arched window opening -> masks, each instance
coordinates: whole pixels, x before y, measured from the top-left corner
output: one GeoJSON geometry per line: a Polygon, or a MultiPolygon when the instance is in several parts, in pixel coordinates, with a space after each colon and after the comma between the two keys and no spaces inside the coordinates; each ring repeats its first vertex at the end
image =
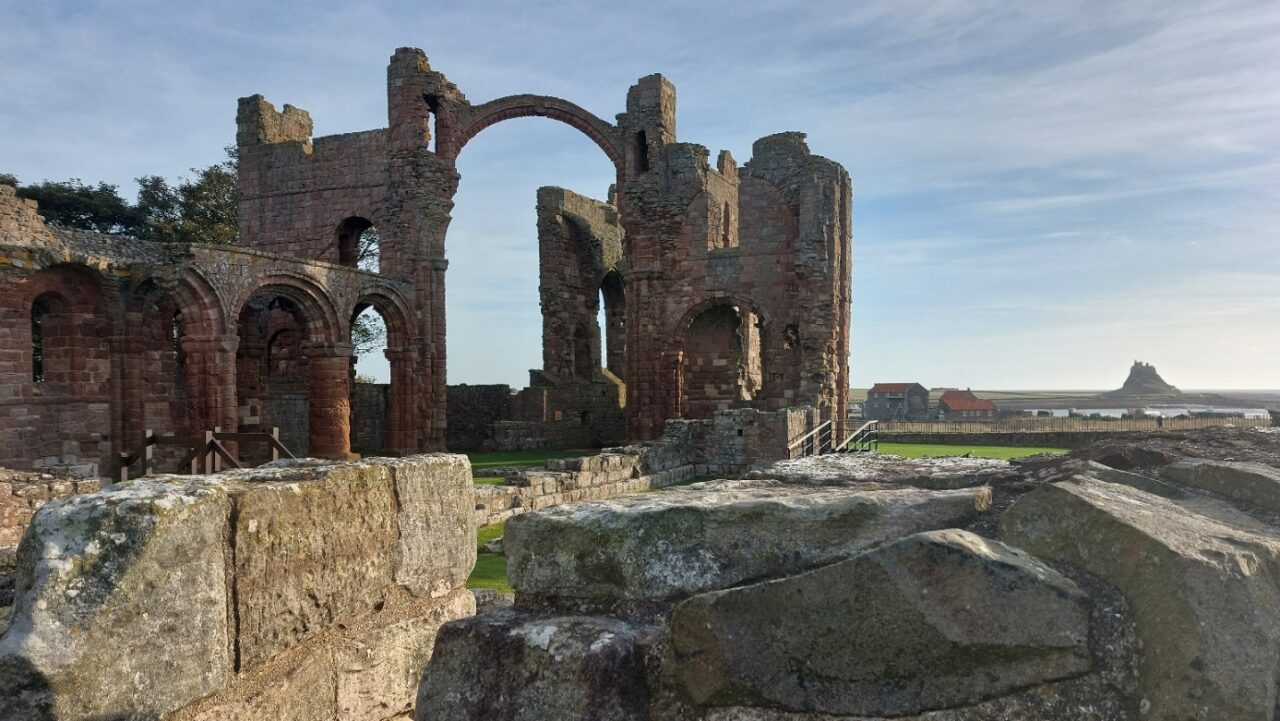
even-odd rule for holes
{"type": "Polygon", "coordinates": [[[45,380],[45,344],[44,329],[46,319],[50,312],[49,303],[43,295],[33,302],[31,317],[32,354],[32,382],[42,384],[45,380]]]}
{"type": "Polygon", "coordinates": [[[639,130],[634,137],[634,154],[637,173],[644,173],[649,172],[650,167],[648,155],[649,151],[646,133],[644,130],[639,130]]]}
{"type": "Polygon", "coordinates": [[[732,218],[730,204],[726,201],[723,205],[721,214],[720,241],[719,247],[724,248],[737,247],[736,236],[732,229],[732,218]]]}
{"type": "Polygon", "coordinates": [[[429,136],[428,149],[432,152],[438,152],[439,142],[438,122],[441,105],[441,100],[439,96],[424,94],[424,100],[428,109],[428,116],[425,121],[429,136]]]}
{"type": "Polygon", "coordinates": [[[350,217],[341,222],[337,231],[338,263],[344,265],[370,272],[380,272],[380,235],[371,221],[361,217],[350,217]]]}
{"type": "Polygon", "coordinates": [[[602,352],[603,356],[602,366],[620,379],[625,380],[626,351],[625,296],[621,276],[614,270],[605,275],[600,288],[600,307],[599,324],[603,332],[602,352]]]}
{"type": "Polygon", "coordinates": [[[386,362],[385,353],[387,346],[387,326],[383,317],[373,305],[367,305],[357,311],[351,325],[351,342],[354,348],[355,368],[355,382],[360,383],[387,383],[389,378],[389,367],[386,362]]]}
{"type": "Polygon", "coordinates": [[[388,335],[385,319],[379,310],[372,305],[361,305],[356,308],[351,324],[351,342],[354,349],[350,407],[350,443],[352,451],[364,455],[378,455],[387,453],[390,446],[390,394],[391,368],[386,354],[388,335]]]}

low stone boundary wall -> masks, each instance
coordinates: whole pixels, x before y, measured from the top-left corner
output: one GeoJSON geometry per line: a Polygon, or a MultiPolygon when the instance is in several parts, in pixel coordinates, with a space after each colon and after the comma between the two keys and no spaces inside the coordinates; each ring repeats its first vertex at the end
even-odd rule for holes
{"type": "Polygon", "coordinates": [[[12,625],[0,639],[0,718],[163,718],[167,721],[264,721],[342,718],[375,721],[400,717],[412,707],[417,682],[442,624],[474,613],[475,600],[464,585],[476,558],[473,484],[465,456],[437,454],[351,463],[303,461],[208,476],[154,476],[48,504],[36,514],[19,547],[16,597],[12,625]]]}
{"type": "Polygon", "coordinates": [[[520,513],[572,502],[609,499],[615,496],[669,486],[697,477],[731,475],[787,457],[789,439],[801,435],[812,421],[812,411],[807,408],[793,408],[769,412],[741,409],[718,412],[712,419],[667,421],[664,435],[655,441],[604,450],[600,455],[548,460],[545,470],[522,470],[504,474],[505,486],[477,485],[475,514],[478,526],[499,523],[520,513]]]}
{"type": "Polygon", "coordinates": [[[100,482],[95,479],[80,480],[58,477],[51,474],[0,469],[0,565],[11,559],[24,532],[37,510],[49,501],[100,490],[100,482]]]}
{"type": "Polygon", "coordinates": [[[915,433],[879,432],[879,441],[886,443],[961,445],[1017,446],[1076,449],[1105,440],[1134,440],[1150,436],[1152,431],[1120,432],[1078,431],[1058,432],[1011,432],[989,433],[915,433]]]}
{"type": "Polygon", "coordinates": [[[707,473],[697,473],[697,465],[684,465],[668,470],[638,476],[630,456],[601,455],[570,460],[587,462],[588,466],[604,463],[611,464],[622,461],[617,468],[568,472],[536,471],[522,472],[515,480],[529,485],[476,486],[476,522],[481,526],[502,522],[517,514],[566,503],[608,499],[616,496],[669,486],[707,473]]]}

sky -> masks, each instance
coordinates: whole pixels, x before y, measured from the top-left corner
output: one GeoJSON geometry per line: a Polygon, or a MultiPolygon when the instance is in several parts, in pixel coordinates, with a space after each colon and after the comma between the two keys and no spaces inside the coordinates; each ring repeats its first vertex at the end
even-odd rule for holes
{"type": "MultiPolygon", "coordinates": [[[[310,110],[318,136],[386,126],[385,67],[396,46],[416,46],[475,103],[518,92],[564,96],[607,120],[623,110],[628,85],[659,71],[678,88],[678,137],[748,160],[753,139],[778,131],[806,131],[811,149],[846,166],[854,183],[852,386],[891,381],[992,389],[1118,388],[1135,358],[1154,363],[1168,382],[1189,389],[1280,389],[1280,2],[1204,0],[1020,3],[993,0],[741,2],[290,2],[0,1],[0,169],[26,182],[72,178],[115,183],[130,197],[140,175],[178,177],[222,159],[222,147],[234,142],[236,98],[254,93],[310,110]]],[[[541,365],[534,202],[537,186],[558,185],[601,198],[614,177],[611,163],[584,135],[556,121],[531,117],[497,124],[471,140],[457,161],[462,180],[447,241],[449,382],[527,384],[527,370],[541,365]]]]}

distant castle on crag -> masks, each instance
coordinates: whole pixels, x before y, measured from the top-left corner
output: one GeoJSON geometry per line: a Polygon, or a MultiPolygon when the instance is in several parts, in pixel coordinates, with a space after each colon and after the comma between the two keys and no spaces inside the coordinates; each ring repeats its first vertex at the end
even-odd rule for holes
{"type": "Polygon", "coordinates": [[[1182,394],[1180,390],[1162,379],[1153,365],[1135,360],[1122,387],[1104,394],[1109,397],[1140,397],[1163,396],[1178,396],[1182,394]]]}

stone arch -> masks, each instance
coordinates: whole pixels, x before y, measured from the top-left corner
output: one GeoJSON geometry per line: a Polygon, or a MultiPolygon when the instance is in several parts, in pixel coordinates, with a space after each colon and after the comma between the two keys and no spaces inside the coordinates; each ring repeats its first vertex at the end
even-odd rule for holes
{"type": "Polygon", "coordinates": [[[352,398],[351,435],[352,447],[361,452],[398,455],[414,452],[414,423],[413,412],[416,396],[414,369],[415,354],[412,344],[411,313],[408,305],[399,293],[389,288],[375,286],[367,289],[354,304],[351,315],[352,322],[367,309],[372,308],[383,320],[387,333],[385,354],[390,368],[390,380],[385,386],[367,387],[353,383],[351,387],[352,398]]]}
{"type": "MultiPolygon", "coordinates": [[[[191,344],[192,327],[201,325],[200,310],[196,305],[187,305],[170,284],[155,276],[143,278],[124,294],[124,324],[129,330],[129,341],[118,349],[123,390],[120,394],[122,446],[130,452],[141,447],[148,429],[161,434],[173,433],[183,437],[206,429],[205,417],[198,403],[194,409],[191,400],[203,397],[199,389],[204,381],[199,373],[191,371],[187,350],[191,344]]],[[[170,445],[155,448],[155,460],[161,470],[180,470],[175,465],[183,454],[179,447],[170,445]]]]}
{"type": "Polygon", "coordinates": [[[467,142],[484,129],[500,121],[522,117],[547,117],[567,124],[588,136],[608,156],[621,178],[624,166],[624,156],[616,127],[572,102],[551,96],[524,94],[499,98],[477,106],[472,109],[470,122],[458,132],[449,147],[438,149],[441,155],[451,160],[455,159],[467,142]]]}
{"type": "Polygon", "coordinates": [[[763,337],[766,322],[749,299],[727,293],[706,298],[688,310],[679,323],[676,338],[676,396],[673,400],[678,416],[689,418],[709,418],[715,411],[744,406],[754,406],[764,395],[765,378],[763,337]]]}
{"type": "Polygon", "coordinates": [[[202,337],[209,338],[227,335],[230,331],[227,312],[222,298],[217,290],[202,273],[194,269],[187,268],[174,285],[173,293],[180,306],[187,315],[187,333],[194,336],[198,334],[202,337]]]}
{"type": "Polygon", "coordinates": [[[240,314],[254,297],[266,294],[274,294],[286,298],[296,305],[306,323],[309,343],[319,345],[331,345],[344,342],[340,330],[346,327],[340,320],[333,301],[325,290],[308,278],[296,275],[277,274],[264,277],[242,296],[237,306],[240,314]]]}
{"type": "MultiPolygon", "coordinates": [[[[244,430],[279,427],[285,443],[295,454],[337,459],[351,459],[349,441],[350,406],[349,395],[351,345],[340,333],[349,326],[340,319],[329,295],[306,276],[291,274],[267,275],[242,296],[237,317],[238,342],[236,360],[237,425],[244,430]]],[[[242,445],[242,457],[247,455],[242,445]]]]}
{"type": "Polygon", "coordinates": [[[411,322],[413,315],[410,304],[399,291],[387,283],[375,281],[363,285],[358,299],[353,308],[352,319],[368,307],[373,307],[383,318],[387,325],[387,348],[409,348],[413,338],[411,322]]]}

